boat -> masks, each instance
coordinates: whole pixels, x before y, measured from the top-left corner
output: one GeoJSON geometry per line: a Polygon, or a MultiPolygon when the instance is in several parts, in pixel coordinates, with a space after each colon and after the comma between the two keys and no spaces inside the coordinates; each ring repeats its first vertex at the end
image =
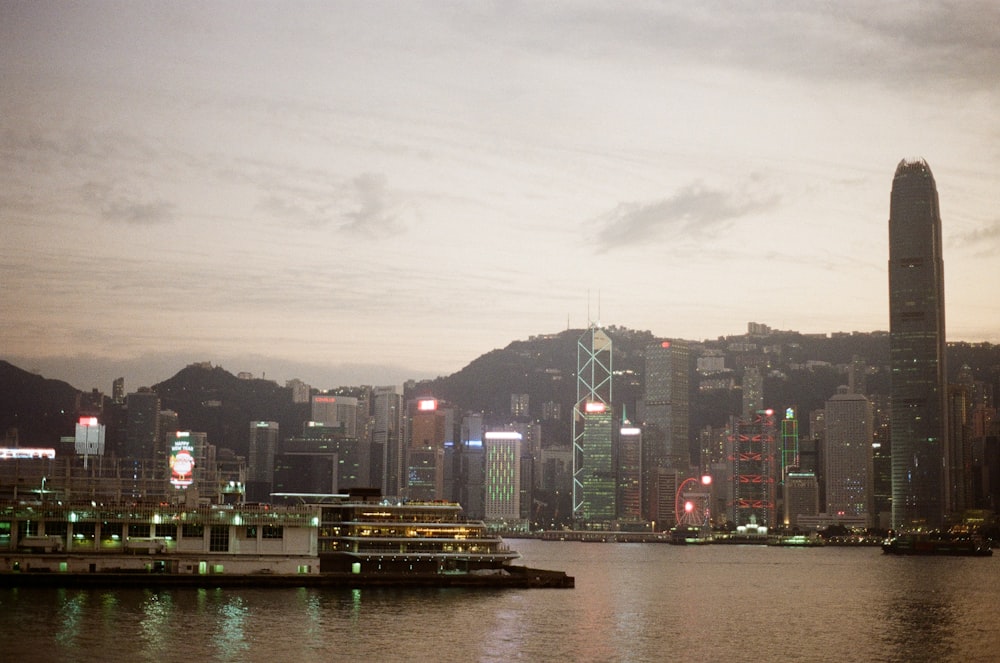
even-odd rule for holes
{"type": "Polygon", "coordinates": [[[809,535],[803,534],[793,534],[776,536],[769,538],[767,545],[775,547],[821,547],[827,543],[820,537],[814,533],[809,535]]]}
{"type": "Polygon", "coordinates": [[[711,529],[707,527],[703,527],[692,525],[678,525],[670,530],[670,536],[668,542],[673,545],[696,545],[712,543],[713,537],[711,529]]]}
{"type": "Polygon", "coordinates": [[[320,505],[320,527],[318,541],[321,572],[335,572],[359,574],[424,573],[501,573],[521,555],[505,544],[501,537],[488,531],[483,521],[466,519],[459,504],[445,501],[429,502],[413,502],[388,500],[348,501],[320,505]]]}
{"type": "Polygon", "coordinates": [[[535,587],[573,587],[573,578],[560,571],[537,570],[511,564],[521,556],[478,520],[466,519],[460,505],[452,502],[417,502],[384,498],[375,493],[301,496],[298,505],[232,504],[186,507],[182,505],[129,503],[0,502],[0,585],[155,585],[354,586],[380,585],[535,587]]]}
{"type": "Polygon", "coordinates": [[[992,555],[991,541],[977,535],[932,531],[925,532],[921,531],[904,533],[888,539],[882,544],[883,554],[900,555],[941,556],[965,556],[986,557],[992,555]]]}

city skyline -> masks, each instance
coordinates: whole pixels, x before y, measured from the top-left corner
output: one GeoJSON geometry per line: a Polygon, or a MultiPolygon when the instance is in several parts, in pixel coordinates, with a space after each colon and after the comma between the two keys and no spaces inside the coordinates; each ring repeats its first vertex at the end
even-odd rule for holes
{"type": "Polygon", "coordinates": [[[923,157],[933,165],[941,201],[949,340],[1000,342],[1000,222],[994,198],[999,163],[996,70],[1000,60],[1000,9],[992,3],[822,7],[589,3],[534,5],[259,4],[249,13],[238,3],[97,3],[82,5],[38,2],[0,5],[0,168],[6,184],[1,198],[0,289],[4,359],[82,388],[107,389],[122,374],[130,391],[168,378],[187,363],[204,361],[282,381],[297,377],[321,387],[355,383],[388,384],[452,373],[484,353],[530,335],[586,327],[592,319],[693,341],[743,333],[747,320],[808,332],[888,330],[888,174],[900,158],[923,157]]]}

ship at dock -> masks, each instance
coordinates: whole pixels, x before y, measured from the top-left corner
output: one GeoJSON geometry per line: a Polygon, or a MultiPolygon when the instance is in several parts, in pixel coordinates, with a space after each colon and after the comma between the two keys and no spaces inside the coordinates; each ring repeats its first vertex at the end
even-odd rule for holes
{"type": "Polygon", "coordinates": [[[44,502],[0,502],[0,585],[67,585],[356,586],[382,585],[526,587],[573,587],[573,578],[562,572],[527,568],[513,564],[521,556],[480,521],[466,518],[459,504],[450,502],[416,502],[382,498],[376,491],[366,494],[297,496],[300,503],[291,505],[242,504],[187,507],[164,504],[120,504],[44,502]]]}

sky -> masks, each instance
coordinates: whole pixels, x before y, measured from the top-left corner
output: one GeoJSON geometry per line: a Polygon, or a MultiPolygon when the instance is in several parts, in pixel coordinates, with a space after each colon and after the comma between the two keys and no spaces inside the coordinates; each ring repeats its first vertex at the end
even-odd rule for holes
{"type": "Polygon", "coordinates": [[[124,375],[128,391],[169,378],[188,363],[205,361],[281,382],[295,377],[321,388],[358,384],[388,384],[454,373],[485,352],[531,337],[595,323],[651,331],[656,336],[700,340],[744,333],[749,320],[810,333],[888,330],[888,205],[893,173],[901,159],[926,158],[936,179],[942,210],[948,340],[1000,341],[1000,2],[901,2],[502,2],[61,2],[0,0],[0,359],[83,388],[110,392],[112,379],[124,375]]]}

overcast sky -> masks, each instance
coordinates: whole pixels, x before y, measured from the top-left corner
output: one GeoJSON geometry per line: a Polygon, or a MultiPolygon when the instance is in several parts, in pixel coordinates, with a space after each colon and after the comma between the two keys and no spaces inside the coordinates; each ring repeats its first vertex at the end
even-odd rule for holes
{"type": "Polygon", "coordinates": [[[124,374],[128,390],[168,378],[192,360],[280,380],[298,377],[323,388],[346,384],[388,384],[452,373],[485,352],[531,335],[585,327],[590,320],[694,340],[744,333],[748,320],[806,332],[888,330],[888,209],[892,175],[901,158],[925,158],[934,172],[942,205],[948,339],[1000,343],[1000,7],[997,2],[360,2],[0,2],[0,357],[83,389],[110,391],[111,379],[124,374]]]}

